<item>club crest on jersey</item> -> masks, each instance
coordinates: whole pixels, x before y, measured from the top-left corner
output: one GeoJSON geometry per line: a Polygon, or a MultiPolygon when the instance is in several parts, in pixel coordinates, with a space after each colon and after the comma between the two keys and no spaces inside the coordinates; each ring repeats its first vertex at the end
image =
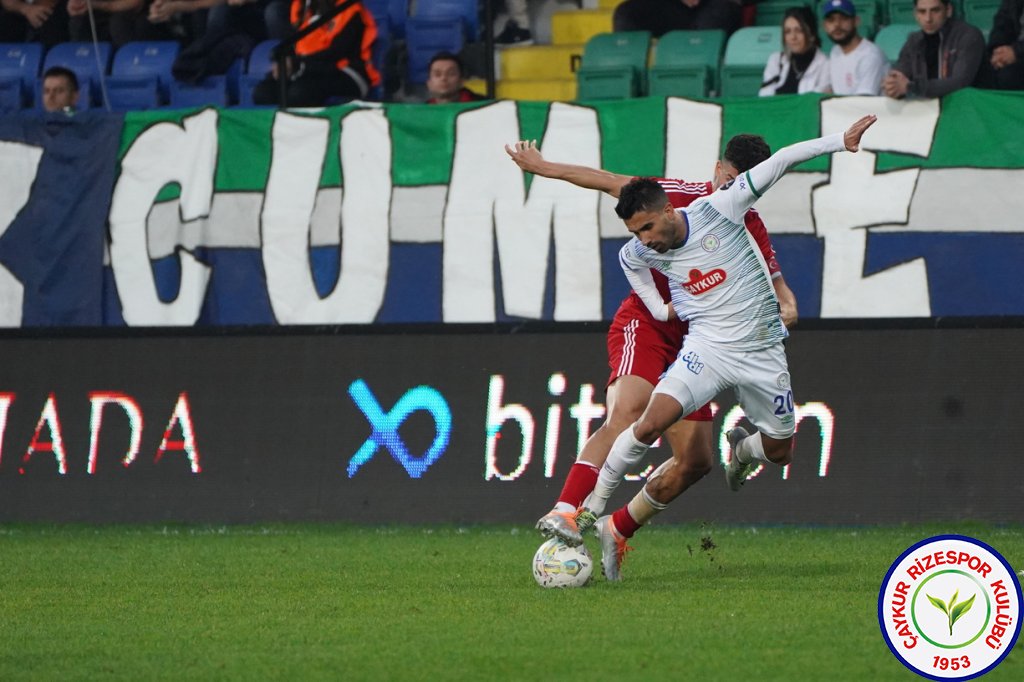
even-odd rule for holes
{"type": "Polygon", "coordinates": [[[684,282],[682,286],[692,295],[699,295],[704,293],[726,281],[726,272],[719,267],[706,273],[701,273],[699,269],[694,269],[689,272],[690,277],[689,281],[684,282]]]}
{"type": "Polygon", "coordinates": [[[701,239],[701,247],[707,252],[714,252],[720,247],[720,240],[715,234],[708,234],[701,239]]]}

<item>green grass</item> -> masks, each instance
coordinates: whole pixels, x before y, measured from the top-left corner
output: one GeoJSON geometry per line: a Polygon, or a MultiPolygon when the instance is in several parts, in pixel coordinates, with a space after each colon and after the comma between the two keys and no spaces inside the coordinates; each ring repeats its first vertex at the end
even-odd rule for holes
{"type": "MultiPolygon", "coordinates": [[[[835,529],[656,526],[640,532],[619,585],[596,578],[583,590],[542,590],[533,582],[528,565],[541,538],[522,527],[369,528],[333,525],[106,527],[0,525],[0,680],[319,679],[370,680],[498,679],[691,680],[921,680],[896,661],[880,635],[876,613],[877,590],[891,562],[912,543],[936,533],[959,532],[989,542],[1019,570],[1024,563],[1024,534],[1019,527],[962,526],[835,529]],[[710,538],[714,549],[701,549],[702,538],[710,538]]],[[[1024,642],[984,680],[1024,680],[1024,642]]]]}

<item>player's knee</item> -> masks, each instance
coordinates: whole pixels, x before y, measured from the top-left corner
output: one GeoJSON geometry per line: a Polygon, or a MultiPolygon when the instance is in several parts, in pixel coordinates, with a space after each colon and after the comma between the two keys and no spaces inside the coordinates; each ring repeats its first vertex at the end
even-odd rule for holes
{"type": "Polygon", "coordinates": [[[651,444],[661,435],[662,431],[656,423],[650,418],[642,417],[635,422],[633,426],[633,436],[639,441],[643,443],[651,444]]]}

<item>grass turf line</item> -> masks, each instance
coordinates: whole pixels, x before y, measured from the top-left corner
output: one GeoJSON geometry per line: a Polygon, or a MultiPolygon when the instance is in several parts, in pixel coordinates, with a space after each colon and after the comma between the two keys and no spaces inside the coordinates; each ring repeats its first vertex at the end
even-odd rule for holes
{"type": "MultiPolygon", "coordinates": [[[[1024,529],[978,525],[839,528],[653,526],[637,535],[620,584],[607,584],[598,574],[584,590],[543,590],[534,583],[528,567],[541,537],[522,527],[367,527],[297,525],[251,526],[0,526],[0,679],[174,679],[330,679],[363,680],[591,678],[597,679],[920,680],[893,657],[880,635],[876,613],[879,585],[892,561],[912,543],[932,535],[954,532],[979,538],[999,550],[1018,571],[1024,566],[1024,529]]],[[[1024,641],[985,680],[1024,680],[1024,641]]],[[[597,541],[587,541],[597,559],[597,541]]]]}

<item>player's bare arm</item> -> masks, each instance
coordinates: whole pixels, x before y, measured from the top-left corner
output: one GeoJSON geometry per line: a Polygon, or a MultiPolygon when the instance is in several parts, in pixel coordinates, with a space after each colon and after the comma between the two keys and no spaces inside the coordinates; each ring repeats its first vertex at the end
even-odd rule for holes
{"type": "Polygon", "coordinates": [[[603,191],[617,198],[622,187],[631,180],[632,176],[618,174],[585,166],[552,162],[544,159],[534,140],[521,140],[512,145],[505,145],[505,150],[515,163],[523,170],[544,177],[563,180],[583,188],[603,191]]]}
{"type": "Polygon", "coordinates": [[[777,277],[773,278],[772,281],[780,307],[780,311],[783,322],[787,328],[791,328],[796,325],[798,318],[798,314],[797,303],[795,295],[789,287],[780,273],[777,277]]]}

